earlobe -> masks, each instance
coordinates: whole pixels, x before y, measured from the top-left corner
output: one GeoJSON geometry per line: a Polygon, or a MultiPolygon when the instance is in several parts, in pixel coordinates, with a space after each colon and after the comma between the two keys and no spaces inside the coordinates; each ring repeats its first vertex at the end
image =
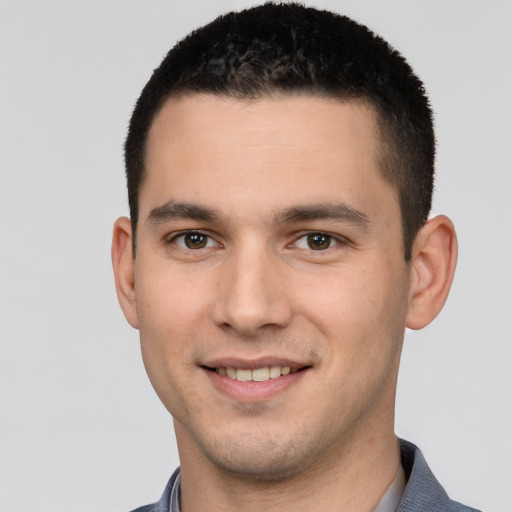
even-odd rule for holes
{"type": "Polygon", "coordinates": [[[421,329],[430,323],[441,310],[447,298],[454,275],[457,258],[457,241],[453,223],[445,216],[441,215],[429,220],[417,235],[413,247],[411,263],[411,274],[408,311],[406,319],[406,326],[411,329],[421,329]]]}
{"type": "Polygon", "coordinates": [[[114,224],[111,253],[115,279],[115,283],[117,295],[120,305],[127,320],[132,327],[137,328],[138,326],[136,306],[136,295],[134,273],[134,256],[132,252],[132,231],[130,219],[121,216],[114,224]]]}

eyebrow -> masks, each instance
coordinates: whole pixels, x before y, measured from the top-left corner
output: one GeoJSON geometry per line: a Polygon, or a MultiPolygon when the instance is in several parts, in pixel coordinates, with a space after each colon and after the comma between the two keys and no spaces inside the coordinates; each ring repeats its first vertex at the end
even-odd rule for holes
{"type": "Polygon", "coordinates": [[[336,203],[332,204],[317,204],[293,207],[276,214],[275,223],[293,223],[316,220],[332,220],[341,221],[365,228],[370,227],[370,220],[366,214],[344,203],[336,203]]]}
{"type": "MultiPolygon", "coordinates": [[[[368,229],[370,225],[370,220],[366,214],[344,203],[317,204],[297,206],[278,211],[274,216],[274,224],[290,224],[318,220],[332,220],[341,221],[368,229]]],[[[172,220],[179,219],[195,220],[215,222],[221,222],[223,217],[219,211],[215,209],[196,204],[170,200],[164,204],[152,209],[148,217],[148,222],[157,224],[172,220]]]]}
{"type": "Polygon", "coordinates": [[[160,223],[176,219],[184,219],[208,221],[218,221],[221,219],[221,215],[217,210],[194,204],[182,202],[176,202],[171,200],[160,206],[153,208],[149,214],[148,219],[149,223],[160,223]]]}

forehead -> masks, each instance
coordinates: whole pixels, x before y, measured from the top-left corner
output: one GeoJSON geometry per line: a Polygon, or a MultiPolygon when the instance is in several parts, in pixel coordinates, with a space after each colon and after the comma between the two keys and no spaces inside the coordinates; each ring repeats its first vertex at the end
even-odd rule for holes
{"type": "Polygon", "coordinates": [[[298,94],[269,96],[253,100],[241,100],[228,97],[208,94],[186,94],[168,99],[156,115],[151,126],[148,138],[148,152],[149,156],[174,140],[181,145],[186,137],[194,134],[195,141],[186,142],[219,142],[221,138],[228,144],[260,142],[278,145],[283,142],[298,142],[302,139],[306,140],[309,146],[318,142],[338,144],[340,139],[348,139],[354,136],[367,144],[367,150],[375,150],[378,139],[375,109],[362,99],[341,99],[298,94]]]}
{"type": "Polygon", "coordinates": [[[220,207],[238,204],[248,211],[251,203],[258,203],[262,207],[278,209],[284,202],[316,202],[341,200],[347,203],[359,202],[359,207],[375,203],[383,190],[389,191],[378,170],[380,144],[377,132],[374,111],[362,101],[341,101],[334,99],[305,96],[266,98],[253,101],[242,101],[224,97],[195,94],[168,100],[154,119],[149,135],[146,166],[147,175],[141,191],[141,210],[155,207],[171,199],[194,202],[206,200],[220,207]]]}

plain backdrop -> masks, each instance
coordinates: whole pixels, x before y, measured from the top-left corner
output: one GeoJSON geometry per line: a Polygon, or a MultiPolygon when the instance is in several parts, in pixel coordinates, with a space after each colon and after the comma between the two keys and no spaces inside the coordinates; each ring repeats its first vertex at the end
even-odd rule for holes
{"type": "MultiPolygon", "coordinates": [[[[219,13],[258,3],[239,0],[209,1],[105,0],[99,1],[0,0],[0,512],[121,512],[158,499],[178,461],[171,420],[151,388],[140,360],[138,333],[127,326],[116,301],[110,262],[111,227],[117,216],[127,214],[122,149],[127,122],[139,92],[166,52],[177,40],[219,13]]],[[[437,181],[434,213],[447,213],[458,227],[460,258],[453,289],[443,312],[432,325],[420,332],[407,333],[398,391],[396,433],[420,445],[433,471],[453,498],[490,512],[512,512],[512,200],[512,2],[504,0],[342,1],[305,2],[349,14],[385,37],[405,55],[425,83],[435,112],[438,140],[437,181]]]]}

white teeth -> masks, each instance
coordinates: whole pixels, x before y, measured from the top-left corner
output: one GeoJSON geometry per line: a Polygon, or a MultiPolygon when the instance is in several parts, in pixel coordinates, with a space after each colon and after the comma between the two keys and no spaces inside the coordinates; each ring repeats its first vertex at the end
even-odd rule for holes
{"type": "Polygon", "coordinates": [[[265,368],[256,369],[252,371],[252,380],[255,381],[265,381],[269,380],[270,376],[269,369],[268,367],[263,367],[265,368]]]}
{"type": "Polygon", "coordinates": [[[277,366],[271,366],[269,370],[269,377],[273,379],[281,376],[281,367],[277,366]]]}
{"type": "Polygon", "coordinates": [[[241,381],[248,381],[252,380],[252,374],[251,370],[241,369],[237,369],[236,372],[236,380],[241,381]]]}
{"type": "Polygon", "coordinates": [[[292,369],[289,367],[269,366],[252,370],[248,369],[240,369],[220,367],[216,369],[216,372],[223,376],[227,376],[232,379],[240,381],[252,381],[261,382],[287,375],[291,373],[295,373],[299,370],[296,368],[292,369]]]}

